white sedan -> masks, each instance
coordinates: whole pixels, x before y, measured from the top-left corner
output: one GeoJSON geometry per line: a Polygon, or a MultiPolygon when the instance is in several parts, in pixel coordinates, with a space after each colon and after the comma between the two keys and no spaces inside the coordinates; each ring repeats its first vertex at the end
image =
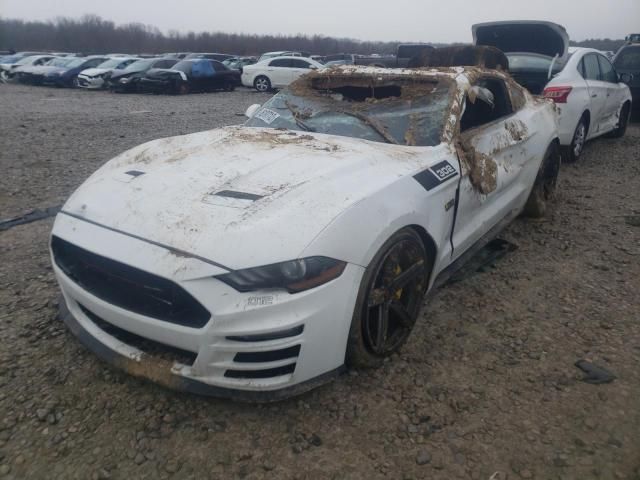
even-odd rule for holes
{"type": "Polygon", "coordinates": [[[503,51],[509,59],[509,70],[516,80],[534,94],[543,95],[555,102],[559,112],[559,137],[566,161],[575,161],[580,157],[586,141],[605,134],[615,137],[621,137],[625,134],[631,112],[631,94],[629,88],[622,80],[607,57],[598,50],[585,48],[569,48],[569,37],[564,27],[550,22],[536,21],[503,21],[473,25],[474,44],[495,47],[503,51]]]}
{"type": "Polygon", "coordinates": [[[81,88],[92,89],[101,89],[106,88],[107,84],[106,81],[113,71],[123,69],[132,63],[142,59],[134,57],[123,57],[119,56],[111,58],[100,64],[96,67],[83,70],[78,74],[77,79],[76,86],[81,88]]]}
{"type": "Polygon", "coordinates": [[[520,213],[541,216],[555,188],[560,161],[554,103],[536,99],[501,71],[472,68],[396,70],[348,66],[310,73],[262,105],[251,106],[247,124],[152,141],[117,156],[92,175],[68,200],[56,218],[51,237],[52,265],[63,295],[61,317],[82,342],[102,358],[127,371],[176,389],[235,398],[271,400],[303,392],[333,377],[346,366],[375,367],[403,346],[418,318],[423,298],[520,213]]]}
{"type": "Polygon", "coordinates": [[[254,88],[261,92],[265,92],[275,89],[284,88],[297,79],[310,71],[323,68],[323,64],[308,58],[288,56],[267,59],[254,64],[243,67],[241,79],[243,85],[250,88],[254,88]]]}

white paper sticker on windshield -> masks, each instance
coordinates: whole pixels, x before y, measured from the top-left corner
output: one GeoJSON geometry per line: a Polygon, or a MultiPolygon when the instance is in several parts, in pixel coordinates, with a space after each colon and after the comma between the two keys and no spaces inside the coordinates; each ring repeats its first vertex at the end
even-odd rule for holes
{"type": "Polygon", "coordinates": [[[278,118],[281,116],[276,112],[267,108],[264,108],[256,114],[255,117],[263,121],[268,124],[270,124],[278,118]]]}

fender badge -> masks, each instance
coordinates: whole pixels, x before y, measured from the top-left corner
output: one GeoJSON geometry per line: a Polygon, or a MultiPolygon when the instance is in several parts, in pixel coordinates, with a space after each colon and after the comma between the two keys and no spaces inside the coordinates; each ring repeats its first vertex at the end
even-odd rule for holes
{"type": "Polygon", "coordinates": [[[455,203],[455,199],[450,199],[445,205],[445,211],[449,211],[454,205],[455,203]]]}

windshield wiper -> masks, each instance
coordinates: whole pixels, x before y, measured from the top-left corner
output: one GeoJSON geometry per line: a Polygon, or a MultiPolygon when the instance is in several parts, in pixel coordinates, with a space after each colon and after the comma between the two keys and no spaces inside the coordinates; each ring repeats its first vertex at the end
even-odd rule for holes
{"type": "Polygon", "coordinates": [[[343,114],[354,117],[362,121],[368,125],[388,143],[392,144],[399,145],[399,143],[394,137],[390,135],[380,123],[374,119],[358,112],[346,110],[336,110],[343,114]]]}

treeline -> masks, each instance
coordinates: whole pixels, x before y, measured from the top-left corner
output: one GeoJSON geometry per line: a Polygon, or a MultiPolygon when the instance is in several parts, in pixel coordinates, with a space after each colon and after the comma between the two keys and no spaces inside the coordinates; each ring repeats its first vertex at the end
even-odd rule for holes
{"type": "Polygon", "coordinates": [[[392,42],[365,42],[351,39],[327,37],[318,35],[310,36],[302,35],[286,36],[239,34],[216,32],[195,32],[181,33],[173,30],[166,34],[155,27],[138,23],[132,23],[119,25],[95,15],[86,15],[78,19],[62,17],[47,22],[10,19],[0,18],[0,50],[81,52],[86,54],[103,53],[219,52],[243,55],[258,54],[266,51],[289,50],[307,51],[313,54],[323,54],[343,52],[369,54],[374,53],[394,53],[397,43],[392,42]]]}
{"type": "MultiPolygon", "coordinates": [[[[218,32],[193,32],[183,33],[175,31],[164,33],[154,26],[132,23],[118,25],[95,15],[86,15],[78,19],[63,17],[44,22],[0,18],[0,50],[21,50],[74,52],[87,54],[100,53],[145,53],[186,52],[214,52],[244,55],[258,54],[266,51],[289,50],[299,50],[321,55],[342,52],[368,54],[375,53],[394,53],[398,42],[381,42],[361,41],[345,38],[335,38],[318,35],[308,36],[300,34],[295,36],[238,34],[218,32]]],[[[575,46],[589,47],[605,51],[616,51],[625,41],[608,39],[590,39],[580,42],[570,42],[575,46]]]]}
{"type": "Polygon", "coordinates": [[[573,46],[597,49],[603,51],[611,51],[615,52],[624,44],[624,40],[609,39],[607,38],[605,39],[589,39],[579,42],[571,42],[572,47],[573,46]]]}

